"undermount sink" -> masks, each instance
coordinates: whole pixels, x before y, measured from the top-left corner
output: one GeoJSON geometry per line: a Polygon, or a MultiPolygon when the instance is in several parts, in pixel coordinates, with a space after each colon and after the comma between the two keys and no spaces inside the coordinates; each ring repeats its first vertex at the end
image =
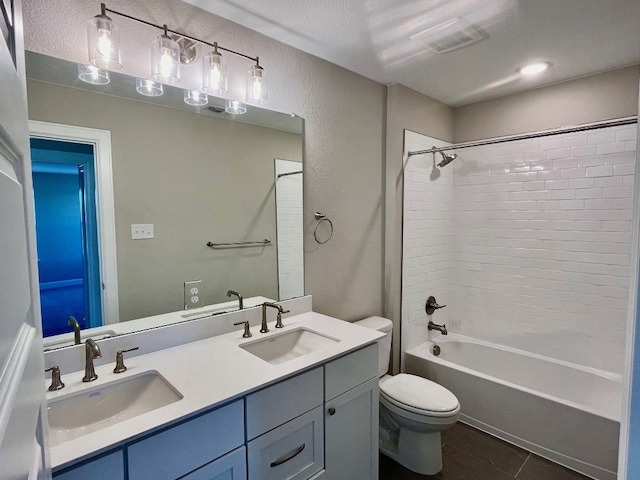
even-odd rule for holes
{"type": "Polygon", "coordinates": [[[161,375],[155,371],[149,371],[137,375],[114,381],[52,400],[48,402],[49,437],[52,447],[106,427],[154,410],[182,399],[184,397],[161,375]]]}
{"type": "Polygon", "coordinates": [[[279,364],[313,352],[334,344],[341,340],[336,339],[305,328],[297,328],[283,333],[271,335],[267,337],[252,341],[239,345],[243,349],[269,363],[274,364],[279,364]]]}

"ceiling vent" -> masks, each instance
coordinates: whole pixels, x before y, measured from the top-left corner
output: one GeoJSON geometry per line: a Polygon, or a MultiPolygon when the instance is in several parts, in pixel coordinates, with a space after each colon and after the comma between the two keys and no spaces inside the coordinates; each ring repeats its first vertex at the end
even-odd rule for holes
{"type": "Polygon", "coordinates": [[[453,19],[425,30],[410,37],[413,40],[420,42],[432,51],[438,54],[442,54],[459,49],[477,42],[485,38],[481,32],[462,18],[457,17],[453,19]]]}

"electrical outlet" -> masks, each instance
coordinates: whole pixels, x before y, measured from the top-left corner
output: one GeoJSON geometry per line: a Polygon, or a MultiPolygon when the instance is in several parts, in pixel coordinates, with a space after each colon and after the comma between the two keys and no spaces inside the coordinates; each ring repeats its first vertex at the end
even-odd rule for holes
{"type": "Polygon", "coordinates": [[[146,239],[154,239],[154,224],[131,224],[131,240],[146,239]]]}
{"type": "Polygon", "coordinates": [[[184,306],[185,310],[202,307],[204,302],[203,301],[202,280],[196,281],[188,281],[184,283],[184,306]]]}

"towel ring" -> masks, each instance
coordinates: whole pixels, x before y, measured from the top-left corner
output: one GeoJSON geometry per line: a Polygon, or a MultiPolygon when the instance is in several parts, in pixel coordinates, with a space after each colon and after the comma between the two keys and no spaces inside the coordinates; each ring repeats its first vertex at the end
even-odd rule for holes
{"type": "Polygon", "coordinates": [[[320,212],[316,212],[315,217],[317,221],[314,228],[314,237],[315,241],[319,244],[324,244],[328,242],[331,238],[333,234],[333,225],[330,219],[326,217],[326,215],[320,212]],[[330,228],[330,232],[328,237],[326,240],[322,241],[318,239],[318,228],[321,223],[325,221],[329,223],[330,228]]]}

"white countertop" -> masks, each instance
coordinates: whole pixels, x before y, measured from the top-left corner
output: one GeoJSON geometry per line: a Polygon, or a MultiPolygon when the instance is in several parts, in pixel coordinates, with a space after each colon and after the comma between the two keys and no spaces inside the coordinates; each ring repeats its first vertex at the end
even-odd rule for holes
{"type": "Polygon", "coordinates": [[[82,383],[83,370],[61,376],[66,388],[56,392],[47,392],[47,400],[66,396],[120,379],[147,371],[157,371],[183,395],[182,400],[50,448],[51,467],[57,470],[173,422],[232,400],[376,341],[382,333],[314,312],[308,312],[283,319],[286,327],[275,330],[275,322],[269,322],[270,333],[262,334],[253,326],[253,338],[242,338],[242,329],[202,340],[126,359],[127,371],[121,374],[113,374],[113,362],[95,368],[98,380],[88,383],[82,383]],[[318,350],[274,366],[237,346],[239,345],[300,327],[305,327],[341,341],[318,350]]]}

